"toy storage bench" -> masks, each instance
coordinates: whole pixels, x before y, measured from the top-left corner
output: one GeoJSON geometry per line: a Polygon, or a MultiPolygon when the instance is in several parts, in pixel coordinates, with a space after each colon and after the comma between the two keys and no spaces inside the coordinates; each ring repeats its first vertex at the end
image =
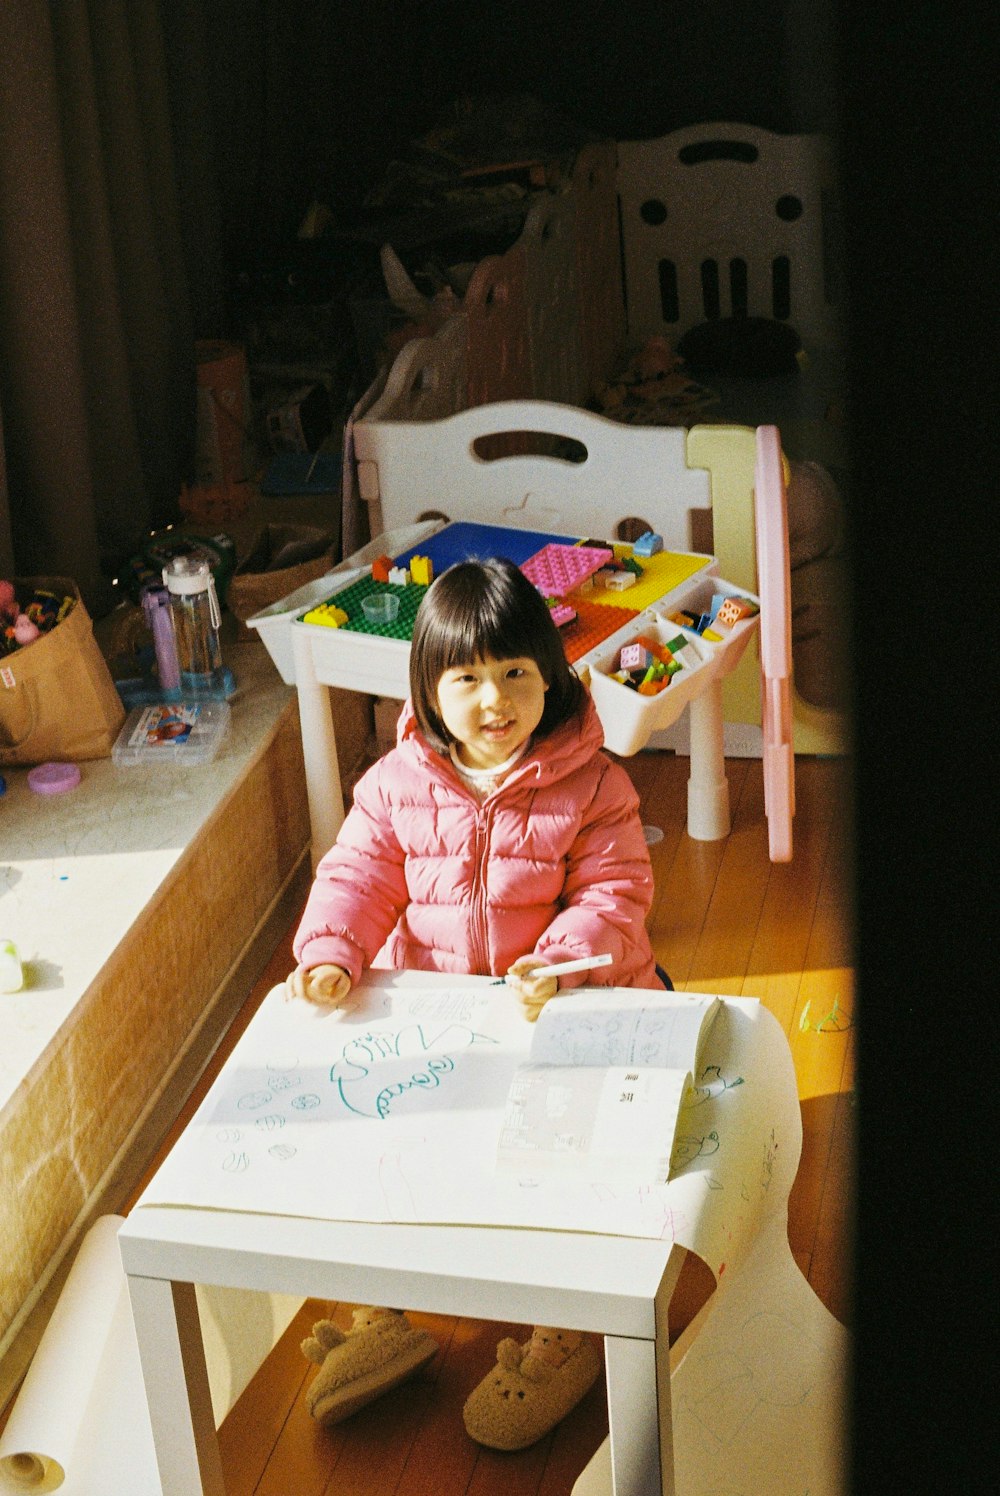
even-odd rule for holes
{"type": "MultiPolygon", "coordinates": [[[[538,198],[514,247],[477,265],[460,311],[435,336],[412,340],[355,409],[345,433],[343,524],[346,551],[389,525],[413,482],[427,495],[441,475],[435,466],[441,422],[463,411],[507,400],[551,401],[578,408],[589,404],[635,348],[657,333],[673,342],[693,325],[733,315],[786,321],[799,332],[810,360],[804,373],[763,380],[708,381],[723,390],[722,404],[710,412],[713,425],[688,428],[686,463],[709,472],[709,494],[702,506],[712,535],[697,546],[719,556],[723,574],[752,589],[754,564],[753,442],[714,437],[715,420],[754,427],[762,421],[821,433],[817,455],[825,462],[831,426],[821,419],[831,364],[836,364],[836,316],[828,295],[835,282],[827,264],[832,172],[829,145],[818,137],[789,137],[733,123],[685,129],[656,142],[597,142],[582,148],[560,191],[538,198]],[[663,298],[664,266],[672,269],[674,296],[663,298]],[[719,141],[740,147],[730,160],[719,141]]],[[[762,705],[755,672],[744,667],[726,684],[726,752],[734,756],[761,756],[762,705]]],[[[605,471],[632,478],[640,463],[659,460],[661,428],[607,422],[598,439],[605,471]]],[[[807,701],[792,688],[794,746],[801,752],[843,752],[848,734],[840,712],[807,701]]],[[[685,733],[676,730],[655,745],[688,751],[685,733]]],[[[531,450],[520,436],[507,452],[531,450]]]]}
{"type": "Polygon", "coordinates": [[[580,615],[563,636],[568,657],[589,682],[610,750],[631,755],[687,712],[691,730],[688,818],[690,835],[705,841],[725,836],[730,826],[723,725],[723,684],[750,655],[749,638],[760,625],[767,711],[762,734],[771,860],[789,860],[794,796],[788,689],[790,662],[787,535],[780,447],[775,427],[745,433],[756,453],[760,588],[721,574],[718,559],[693,552],[687,542],[690,512],[705,508],[709,495],[708,474],[686,466],[684,432],[664,430],[649,434],[647,460],[627,472],[608,469],[592,436],[609,423],[563,407],[515,403],[480,408],[422,429],[438,439],[434,456],[416,470],[437,475],[432,489],[417,481],[401,487],[386,530],[334,573],[247,622],[259,630],[281,672],[298,690],[315,862],[335,839],[344,811],[327,685],[401,698],[408,694],[409,636],[422,588],[374,582],[370,568],[383,552],[398,566],[417,552],[439,569],[463,555],[501,553],[524,565],[549,541],[616,538],[622,520],[641,515],[643,528],[661,536],[665,552],[649,559],[639,581],[625,592],[569,593],[580,615]],[[640,696],[614,678],[622,649],[645,635],[664,645],[682,635],[683,669],[658,696],[640,696]],[[566,435],[568,425],[593,443],[583,464],[552,457],[516,456],[486,463],[474,452],[478,438],[523,429],[566,435]],[[711,639],[671,619],[680,612],[704,614],[717,596],[746,598],[760,610],[711,639]],[[388,626],[366,621],[362,604],[374,592],[398,594],[400,617],[388,626]],[[322,614],[323,603],[342,610],[334,628],[322,614]],[[485,527],[486,537],[462,533],[485,527]]]}

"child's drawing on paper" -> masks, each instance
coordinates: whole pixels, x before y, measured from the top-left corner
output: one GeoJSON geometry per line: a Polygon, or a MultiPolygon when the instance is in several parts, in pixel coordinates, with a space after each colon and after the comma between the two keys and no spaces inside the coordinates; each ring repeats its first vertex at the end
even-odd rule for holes
{"type": "Polygon", "coordinates": [[[678,1173],[698,1159],[708,1157],[717,1152],[720,1146],[719,1134],[714,1130],[704,1135],[699,1135],[690,1133],[680,1134],[676,1137],[670,1164],[672,1174],[678,1173]]]}
{"type": "Polygon", "coordinates": [[[703,1368],[703,1382],[710,1383],[693,1398],[681,1397],[675,1412],[675,1425],[683,1419],[693,1420],[687,1432],[696,1431],[697,1443],[705,1455],[716,1454],[726,1444],[741,1438],[746,1423],[757,1414],[773,1408],[791,1408],[803,1404],[811,1393],[814,1381],[807,1352],[808,1339],[800,1328],[779,1315],[764,1311],[745,1320],[740,1336],[727,1355],[720,1355],[710,1370],[703,1368]],[[787,1346],[791,1336],[803,1347],[801,1357],[788,1357],[787,1346]]]}
{"type": "Polygon", "coordinates": [[[463,1025],[449,1024],[443,1029],[428,1028],[422,1023],[415,1023],[395,1033],[367,1033],[345,1045],[343,1056],[331,1067],[330,1078],[342,1106],[355,1115],[384,1120],[405,1100],[425,1104],[431,1093],[442,1086],[456,1070],[456,1056],[476,1045],[496,1045],[496,1040],[463,1025]]]}
{"type": "Polygon", "coordinates": [[[724,1076],[719,1065],[707,1065],[703,1069],[699,1078],[688,1094],[683,1109],[686,1111],[724,1094],[728,1090],[744,1084],[744,1077],[735,1074],[731,1079],[724,1076]]]}

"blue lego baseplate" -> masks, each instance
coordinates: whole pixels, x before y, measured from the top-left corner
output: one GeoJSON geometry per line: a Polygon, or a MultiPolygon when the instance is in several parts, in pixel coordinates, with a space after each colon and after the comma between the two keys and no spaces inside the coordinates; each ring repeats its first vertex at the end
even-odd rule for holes
{"type": "Polygon", "coordinates": [[[453,564],[470,560],[486,560],[500,555],[519,565],[548,544],[575,545],[578,537],[494,526],[474,522],[452,521],[438,532],[395,558],[396,566],[408,567],[413,555],[430,556],[436,576],[453,564]]]}

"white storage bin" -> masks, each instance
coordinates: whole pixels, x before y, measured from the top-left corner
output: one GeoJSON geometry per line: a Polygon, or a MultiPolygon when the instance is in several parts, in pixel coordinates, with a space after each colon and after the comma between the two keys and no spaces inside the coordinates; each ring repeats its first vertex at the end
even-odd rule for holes
{"type": "Polygon", "coordinates": [[[257,630],[285,684],[292,686],[295,682],[292,638],[289,627],[295,617],[327,600],[361,574],[359,568],[353,567],[347,571],[339,574],[331,572],[308,583],[246,620],[247,627],[257,630]]]}
{"type": "Polygon", "coordinates": [[[716,630],[723,636],[718,642],[696,635],[700,643],[704,645],[716,661],[720,676],[725,677],[733,671],[743,656],[750,638],[759,625],[760,600],[758,596],[717,576],[693,580],[691,585],[680,588],[670,597],[652,605],[651,611],[668,622],[668,627],[677,627],[669,623],[669,615],[681,611],[695,615],[710,611],[713,596],[745,598],[754,604],[758,610],[756,614],[741,620],[732,628],[716,630]]]}
{"type": "Polygon", "coordinates": [[[742,620],[715,642],[671,620],[669,615],[682,610],[696,615],[709,610],[714,595],[746,597],[759,606],[758,598],[715,576],[701,577],[688,586],[681,587],[631,621],[629,625],[579,662],[590,667],[590,688],[605,730],[605,744],[611,751],[628,757],[647,745],[651,734],[671,726],[704,687],[707,675],[722,678],[734,669],[759,621],[759,613],[742,620]],[[669,686],[654,696],[646,696],[614,679],[622,647],[644,635],[659,644],[668,644],[680,634],[688,641],[682,670],[672,678],[669,686]]]}
{"type": "MultiPolygon", "coordinates": [[[[291,625],[304,614],[342,591],[370,569],[372,562],[384,553],[395,555],[417,544],[442,526],[440,521],[426,521],[419,524],[408,525],[380,536],[323,576],[311,582],[247,619],[246,626],[257,630],[285,684],[294,685],[296,680],[291,625]]],[[[356,679],[349,688],[357,689],[356,679]]]]}

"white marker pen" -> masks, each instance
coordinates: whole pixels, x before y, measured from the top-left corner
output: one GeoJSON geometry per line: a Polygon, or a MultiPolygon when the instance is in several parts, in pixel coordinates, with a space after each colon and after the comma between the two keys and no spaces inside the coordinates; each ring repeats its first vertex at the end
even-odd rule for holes
{"type": "MultiPolygon", "coordinates": [[[[609,954],[605,953],[576,959],[550,965],[541,964],[520,975],[526,977],[540,973],[549,976],[556,976],[573,973],[605,966],[611,964],[613,957],[609,954]]],[[[494,985],[505,984],[506,978],[495,980],[494,985]]]]}

